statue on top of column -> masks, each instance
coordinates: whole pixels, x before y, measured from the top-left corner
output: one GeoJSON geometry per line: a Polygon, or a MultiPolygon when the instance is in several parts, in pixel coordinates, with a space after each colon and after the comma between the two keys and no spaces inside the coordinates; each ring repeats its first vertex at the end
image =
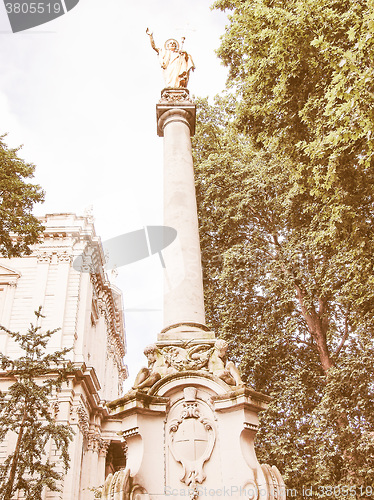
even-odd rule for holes
{"type": "Polygon", "coordinates": [[[187,52],[183,51],[184,38],[182,38],[181,48],[178,41],[174,39],[168,39],[165,43],[163,48],[157,48],[155,44],[152,31],[151,33],[147,27],[146,32],[150,38],[150,42],[153,49],[155,50],[159,57],[160,64],[163,70],[163,74],[166,88],[186,88],[188,83],[190,71],[195,69],[195,66],[191,56],[187,52]]]}

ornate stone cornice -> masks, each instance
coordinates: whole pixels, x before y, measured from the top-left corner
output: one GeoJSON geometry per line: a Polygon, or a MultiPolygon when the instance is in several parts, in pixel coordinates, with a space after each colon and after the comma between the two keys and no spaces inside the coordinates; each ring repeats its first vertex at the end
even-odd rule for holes
{"type": "MultiPolygon", "coordinates": [[[[114,346],[121,359],[126,355],[126,349],[124,339],[124,326],[122,304],[118,304],[120,301],[120,295],[105,277],[98,273],[91,273],[90,278],[93,285],[99,312],[104,316],[108,332],[108,343],[114,346]],[[117,295],[117,301],[114,295],[117,295]]],[[[122,370],[124,367],[122,364],[122,370]]]]}
{"type": "Polygon", "coordinates": [[[107,404],[109,410],[111,414],[116,414],[117,417],[121,412],[136,408],[139,413],[151,413],[166,414],[170,402],[169,398],[148,395],[143,392],[132,390],[122,397],[107,404]]]}
{"type": "Polygon", "coordinates": [[[122,431],[122,437],[125,438],[125,439],[139,434],[139,427],[135,427],[122,431]]]}
{"type": "Polygon", "coordinates": [[[244,428],[250,430],[257,431],[258,429],[258,425],[253,424],[248,422],[244,422],[244,428]]]}
{"type": "Polygon", "coordinates": [[[72,255],[67,252],[63,252],[61,253],[57,253],[57,261],[60,262],[65,262],[70,263],[72,260],[72,255]]]}
{"type": "Polygon", "coordinates": [[[48,252],[40,252],[36,255],[38,263],[51,263],[52,259],[52,254],[48,252]]]}
{"type": "Polygon", "coordinates": [[[211,398],[214,403],[215,411],[222,411],[222,412],[230,410],[234,406],[241,407],[258,413],[267,409],[269,404],[272,399],[271,397],[253,390],[253,389],[246,387],[240,387],[223,395],[217,395],[211,398]]]}
{"type": "Polygon", "coordinates": [[[177,105],[184,104],[194,104],[190,96],[189,90],[185,88],[171,89],[173,88],[166,88],[161,91],[161,98],[158,104],[179,104],[177,105]]]}

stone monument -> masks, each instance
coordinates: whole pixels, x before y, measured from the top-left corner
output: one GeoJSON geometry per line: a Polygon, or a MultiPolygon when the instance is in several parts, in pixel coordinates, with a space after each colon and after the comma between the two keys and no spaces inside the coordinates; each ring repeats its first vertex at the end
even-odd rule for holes
{"type": "Polygon", "coordinates": [[[152,34],[147,30],[153,48],[159,54],[167,85],[156,108],[157,132],[164,140],[164,224],[177,230],[179,244],[178,255],[167,255],[165,273],[164,328],[158,335],[157,341],[144,350],[149,365],[140,370],[134,382],[133,389],[123,397],[109,404],[112,422],[116,422],[117,430],[127,445],[127,467],[107,476],[101,497],[106,500],[139,500],[186,497],[194,500],[208,496],[227,496],[252,500],[282,500],[286,498],[283,480],[277,468],[260,464],[256,458],[254,441],[259,422],[258,413],[266,409],[270,398],[249,388],[243,383],[238,369],[226,356],[227,342],[217,338],[205,325],[201,261],[191,145],[190,137],[194,134],[196,108],[186,88],[190,69],[194,68],[191,56],[180,50],[173,39],[165,43],[165,51],[156,48],[152,34]],[[178,272],[182,265],[184,273],[177,286],[168,287],[173,272],[178,272]],[[176,67],[170,73],[165,61],[175,61],[176,67]]]}

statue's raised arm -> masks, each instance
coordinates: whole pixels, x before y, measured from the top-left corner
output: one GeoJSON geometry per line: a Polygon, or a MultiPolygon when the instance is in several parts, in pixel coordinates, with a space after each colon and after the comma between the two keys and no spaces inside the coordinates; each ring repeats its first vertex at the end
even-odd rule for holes
{"type": "Polygon", "coordinates": [[[160,49],[159,49],[156,47],[153,35],[152,31],[151,33],[148,27],[146,30],[146,32],[150,38],[151,47],[159,54],[160,49]]]}
{"type": "Polygon", "coordinates": [[[156,51],[159,57],[160,64],[163,70],[163,74],[166,88],[186,88],[188,83],[190,71],[195,69],[195,66],[191,56],[186,52],[182,50],[183,46],[184,38],[182,39],[181,50],[177,40],[173,39],[168,39],[165,43],[163,49],[157,48],[155,44],[152,31],[151,33],[147,27],[146,32],[150,38],[151,47],[156,51]]]}

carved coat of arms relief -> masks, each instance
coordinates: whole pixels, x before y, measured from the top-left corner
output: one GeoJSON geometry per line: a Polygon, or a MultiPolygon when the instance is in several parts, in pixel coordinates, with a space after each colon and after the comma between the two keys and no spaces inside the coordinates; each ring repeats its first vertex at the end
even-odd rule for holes
{"type": "Polygon", "coordinates": [[[182,466],[182,472],[180,478],[181,482],[188,486],[191,492],[191,498],[197,498],[197,485],[202,484],[206,477],[204,470],[204,465],[211,457],[216,440],[216,433],[212,411],[206,403],[196,398],[197,390],[195,387],[189,387],[184,389],[184,399],[178,402],[171,408],[167,422],[167,426],[166,430],[169,450],[173,459],[182,466]]]}

